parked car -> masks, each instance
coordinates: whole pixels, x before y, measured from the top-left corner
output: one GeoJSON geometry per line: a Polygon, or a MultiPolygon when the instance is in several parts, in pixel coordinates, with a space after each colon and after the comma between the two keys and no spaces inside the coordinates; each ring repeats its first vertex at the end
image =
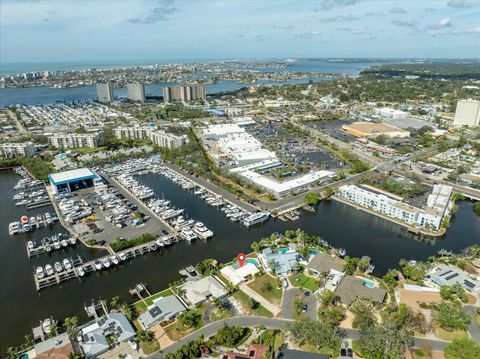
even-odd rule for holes
{"type": "Polygon", "coordinates": [[[280,277],[280,280],[283,288],[287,288],[288,286],[288,282],[285,277],[280,277]]]}
{"type": "Polygon", "coordinates": [[[304,313],[307,312],[308,308],[308,304],[304,304],[302,308],[302,310],[304,313]]]}

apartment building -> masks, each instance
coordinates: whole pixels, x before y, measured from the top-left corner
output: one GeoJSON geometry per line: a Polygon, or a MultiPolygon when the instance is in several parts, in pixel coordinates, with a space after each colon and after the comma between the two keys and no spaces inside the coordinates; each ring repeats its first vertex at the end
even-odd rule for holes
{"type": "Polygon", "coordinates": [[[480,125],[480,101],[470,100],[461,100],[457,102],[457,105],[454,120],[454,126],[459,127],[463,126],[474,127],[480,125]]]}
{"type": "Polygon", "coordinates": [[[146,98],[145,97],[145,87],[143,83],[130,83],[128,84],[127,85],[127,89],[128,93],[127,98],[132,101],[145,102],[146,98]]]}
{"type": "Polygon", "coordinates": [[[97,96],[97,100],[102,103],[109,103],[113,101],[114,99],[113,87],[113,83],[109,81],[105,83],[97,83],[96,86],[97,96]]]}
{"type": "Polygon", "coordinates": [[[178,101],[186,102],[194,100],[205,100],[206,98],[205,85],[187,85],[185,86],[169,86],[163,88],[164,103],[178,101]]]}
{"type": "Polygon", "coordinates": [[[0,157],[8,158],[25,157],[30,157],[35,155],[35,148],[33,142],[26,142],[22,143],[4,143],[0,144],[0,157]]]}
{"type": "Polygon", "coordinates": [[[113,129],[114,136],[118,139],[126,139],[145,140],[149,140],[155,144],[160,147],[169,148],[176,148],[181,146],[185,144],[186,142],[185,136],[180,136],[160,130],[155,129],[157,128],[146,126],[137,126],[129,127],[125,126],[113,129]]]}
{"type": "Polygon", "coordinates": [[[98,142],[100,138],[99,133],[76,134],[78,133],[68,133],[66,134],[54,134],[48,137],[48,142],[50,146],[63,149],[68,148],[80,148],[85,147],[90,148],[94,148],[98,147],[98,142]]]}
{"type": "Polygon", "coordinates": [[[443,185],[435,185],[432,192],[428,198],[426,207],[422,209],[406,204],[394,196],[389,196],[382,192],[364,188],[360,186],[352,185],[344,185],[339,188],[338,195],[342,198],[366,208],[370,209],[388,216],[402,221],[413,226],[436,230],[440,229],[443,218],[448,213],[451,208],[450,200],[452,192],[452,187],[443,185]]]}

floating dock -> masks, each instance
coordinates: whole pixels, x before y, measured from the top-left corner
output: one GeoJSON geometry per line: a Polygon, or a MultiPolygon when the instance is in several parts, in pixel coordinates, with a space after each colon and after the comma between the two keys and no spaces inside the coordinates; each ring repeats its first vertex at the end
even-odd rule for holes
{"type": "MultiPolygon", "coordinates": [[[[71,269],[56,273],[50,276],[46,276],[40,279],[33,273],[37,291],[54,285],[58,285],[67,280],[75,278],[80,278],[84,277],[80,275],[79,268],[83,269],[85,278],[90,272],[109,270],[111,268],[102,268],[98,270],[95,266],[96,261],[110,260],[111,255],[108,255],[85,262],[79,257],[75,260],[72,260],[73,266],[71,269]]],[[[148,243],[142,244],[114,254],[118,257],[121,252],[125,254],[127,260],[153,251],[157,251],[161,248],[157,245],[155,249],[152,248],[152,244],[156,243],[157,239],[148,243]]],[[[172,235],[168,237],[172,244],[178,241],[176,235],[172,235]]],[[[115,266],[112,262],[111,267],[115,266]]]]}
{"type": "Polygon", "coordinates": [[[43,254],[50,253],[64,249],[74,246],[78,243],[78,239],[73,245],[68,239],[67,241],[68,245],[64,247],[64,246],[59,247],[61,248],[55,248],[51,243],[47,245],[42,243],[36,247],[32,248],[29,248],[27,243],[26,248],[28,257],[30,258],[34,256],[38,256],[43,254]],[[50,250],[47,250],[48,247],[50,247],[50,250]]]}

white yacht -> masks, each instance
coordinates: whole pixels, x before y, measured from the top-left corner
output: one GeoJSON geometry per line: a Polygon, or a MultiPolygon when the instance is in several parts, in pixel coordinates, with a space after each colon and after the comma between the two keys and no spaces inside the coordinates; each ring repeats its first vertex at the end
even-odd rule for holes
{"type": "Polygon", "coordinates": [[[12,235],[19,233],[21,230],[20,226],[20,222],[16,221],[9,224],[9,234],[12,235]]]}
{"type": "Polygon", "coordinates": [[[113,255],[111,256],[110,257],[110,261],[115,265],[117,265],[119,262],[118,258],[116,257],[118,256],[113,255]]]}
{"type": "Polygon", "coordinates": [[[35,246],[33,240],[32,242],[31,240],[27,242],[28,249],[32,250],[32,248],[33,250],[35,246]]]}
{"type": "Polygon", "coordinates": [[[71,245],[75,245],[77,242],[77,238],[72,236],[72,237],[69,238],[69,242],[71,245]]]}
{"type": "Polygon", "coordinates": [[[126,254],[124,253],[126,252],[120,252],[118,255],[118,258],[119,256],[120,260],[125,261],[127,258],[126,254]]]}
{"type": "Polygon", "coordinates": [[[263,222],[267,220],[270,216],[270,212],[266,211],[262,212],[260,212],[254,213],[244,218],[243,223],[245,226],[249,227],[263,222]]]}
{"type": "Polygon", "coordinates": [[[103,258],[101,262],[102,264],[105,268],[109,268],[110,266],[110,262],[108,258],[103,258]]]}
{"type": "Polygon", "coordinates": [[[200,239],[207,239],[214,236],[212,235],[214,235],[212,231],[207,228],[202,222],[196,222],[193,228],[193,231],[197,234],[200,239]]]}
{"type": "Polygon", "coordinates": [[[63,271],[63,268],[61,263],[59,262],[55,262],[54,266],[55,270],[59,273],[63,271]]]}
{"type": "Polygon", "coordinates": [[[66,270],[68,270],[72,269],[72,264],[70,260],[66,258],[63,261],[63,266],[64,266],[66,270]]]}
{"type": "Polygon", "coordinates": [[[198,237],[197,236],[193,231],[194,230],[186,229],[182,231],[181,234],[184,239],[190,242],[198,237]]]}
{"type": "Polygon", "coordinates": [[[83,267],[78,267],[77,270],[79,275],[82,277],[85,275],[85,271],[84,271],[83,267]]]}
{"type": "Polygon", "coordinates": [[[96,260],[94,261],[94,265],[96,269],[97,270],[101,270],[103,266],[102,267],[102,263],[98,260],[96,260]]]}
{"type": "Polygon", "coordinates": [[[53,267],[49,264],[48,263],[45,267],[45,271],[48,277],[49,276],[50,276],[54,274],[54,272],[53,267]]]}
{"type": "Polygon", "coordinates": [[[38,279],[40,279],[44,278],[45,274],[43,268],[41,267],[37,267],[36,270],[36,275],[38,279]]]}

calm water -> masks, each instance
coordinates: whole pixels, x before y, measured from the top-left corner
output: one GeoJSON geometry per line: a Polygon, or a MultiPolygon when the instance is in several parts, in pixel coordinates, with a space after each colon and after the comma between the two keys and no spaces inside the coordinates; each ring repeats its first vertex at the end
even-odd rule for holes
{"type": "MultiPolygon", "coordinates": [[[[214,258],[222,262],[229,261],[240,251],[249,251],[251,243],[276,231],[282,232],[288,229],[301,228],[310,233],[320,235],[334,246],[347,248],[347,253],[354,256],[369,255],[377,265],[375,274],[381,275],[389,268],[394,267],[401,258],[423,259],[443,248],[458,251],[480,239],[480,219],[474,215],[469,202],[460,203],[460,209],[445,239],[425,242],[417,241],[408,236],[402,228],[393,224],[334,201],[322,203],[315,214],[305,212],[300,221],[292,222],[270,221],[264,225],[249,230],[226,219],[221,212],[207,205],[201,200],[159,175],[143,175],[140,180],[154,189],[160,197],[163,193],[177,207],[184,208],[190,217],[202,221],[215,232],[215,237],[207,242],[181,243],[160,252],[140,257],[107,272],[92,274],[81,283],[76,280],[67,281],[60,287],[52,287],[37,293],[34,286],[32,271],[37,265],[51,263],[66,256],[80,255],[85,258],[103,255],[103,251],[91,252],[79,245],[70,251],[28,260],[24,242],[29,238],[41,239],[49,233],[63,230],[59,225],[26,235],[12,237],[8,236],[8,223],[18,219],[27,211],[23,208],[15,207],[11,198],[14,193],[13,187],[19,178],[14,173],[2,171],[0,175],[1,192],[0,233],[0,316],[2,320],[0,327],[0,348],[3,353],[7,346],[20,343],[24,335],[41,319],[51,315],[59,319],[76,314],[82,320],[87,320],[83,307],[84,303],[99,298],[110,298],[116,294],[129,301],[133,300],[127,290],[140,281],[148,284],[152,291],[160,290],[179,277],[178,270],[187,265],[196,263],[205,258],[214,258]]],[[[30,212],[53,210],[47,207],[30,212]]]]}
{"type": "MultiPolygon", "coordinates": [[[[0,89],[0,107],[18,104],[33,105],[50,104],[61,101],[92,100],[96,98],[96,90],[94,86],[60,89],[44,87],[24,88],[12,88],[0,89]]],[[[92,63],[60,63],[40,64],[36,63],[14,64],[2,64],[0,72],[25,72],[37,70],[75,69],[98,68],[106,68],[143,65],[159,63],[176,63],[209,62],[209,60],[183,60],[143,61],[111,61],[92,63]]],[[[288,71],[295,71],[317,73],[345,73],[351,75],[356,75],[363,69],[386,61],[384,60],[366,60],[358,61],[346,60],[342,62],[330,62],[325,59],[298,59],[294,62],[289,64],[288,71]]],[[[241,83],[234,81],[220,81],[215,84],[206,86],[207,94],[213,94],[221,92],[233,91],[254,84],[241,83]]],[[[146,85],[146,96],[163,96],[162,88],[177,83],[159,83],[146,85]]],[[[279,85],[299,83],[306,83],[311,80],[320,81],[326,78],[312,76],[312,78],[282,82],[260,81],[255,84],[268,84],[279,85]]],[[[117,97],[127,97],[127,88],[117,88],[114,92],[117,97]]],[[[388,62],[395,62],[393,59],[388,62]]],[[[272,72],[278,69],[271,69],[272,72]]]]}

